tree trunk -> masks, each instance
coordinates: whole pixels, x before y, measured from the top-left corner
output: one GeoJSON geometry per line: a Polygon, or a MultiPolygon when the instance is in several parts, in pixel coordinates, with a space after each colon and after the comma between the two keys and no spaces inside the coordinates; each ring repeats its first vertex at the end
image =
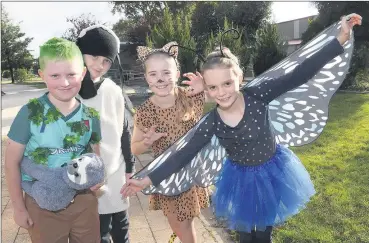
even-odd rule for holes
{"type": "Polygon", "coordinates": [[[9,71],[10,71],[12,82],[13,85],[15,82],[14,76],[13,67],[10,67],[9,71]]]}
{"type": "Polygon", "coordinates": [[[15,83],[14,74],[13,70],[14,70],[10,59],[9,56],[8,54],[7,59],[8,64],[11,77],[12,81],[12,85],[13,84],[15,83]]]}

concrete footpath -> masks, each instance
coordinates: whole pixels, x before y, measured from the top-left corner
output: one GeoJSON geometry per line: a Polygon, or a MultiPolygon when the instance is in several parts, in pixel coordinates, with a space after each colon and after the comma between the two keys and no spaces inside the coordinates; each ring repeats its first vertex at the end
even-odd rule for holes
{"type": "Polygon", "coordinates": [[[10,129],[10,127],[15,117],[21,108],[23,106],[14,106],[16,107],[9,108],[2,110],[1,111],[1,116],[2,132],[2,136],[7,136],[8,133],[10,129]]]}
{"type": "MultiPolygon", "coordinates": [[[[130,216],[130,243],[167,243],[172,232],[168,223],[161,211],[148,211],[148,196],[138,193],[137,195],[131,198],[131,206],[129,210],[130,216]]],[[[2,201],[2,219],[1,242],[4,243],[31,243],[30,239],[26,230],[22,229],[16,225],[13,219],[13,212],[6,185],[4,174],[4,169],[2,169],[2,191],[1,195],[2,201]]],[[[195,219],[195,225],[197,233],[198,243],[225,243],[232,242],[228,233],[222,228],[217,226],[217,224],[210,210],[206,209],[200,217],[195,219]]],[[[140,157],[136,168],[140,169],[153,159],[150,154],[145,154],[140,157]]],[[[4,150],[2,148],[2,168],[3,166],[4,150]]],[[[177,238],[176,243],[180,242],[177,238]]]]}

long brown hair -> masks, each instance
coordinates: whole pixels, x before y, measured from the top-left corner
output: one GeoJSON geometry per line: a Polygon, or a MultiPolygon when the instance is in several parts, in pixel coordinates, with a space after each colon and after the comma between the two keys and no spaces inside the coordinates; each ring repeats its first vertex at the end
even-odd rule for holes
{"type": "MultiPolygon", "coordinates": [[[[188,97],[183,89],[177,86],[176,82],[174,89],[175,98],[176,118],[177,122],[187,121],[191,119],[194,115],[194,103],[192,99],[188,97]]],[[[146,74],[146,61],[153,56],[157,55],[161,55],[165,58],[173,58],[176,64],[178,72],[179,70],[179,65],[177,59],[170,55],[166,52],[155,52],[147,56],[147,57],[143,63],[143,67],[146,74]]]]}

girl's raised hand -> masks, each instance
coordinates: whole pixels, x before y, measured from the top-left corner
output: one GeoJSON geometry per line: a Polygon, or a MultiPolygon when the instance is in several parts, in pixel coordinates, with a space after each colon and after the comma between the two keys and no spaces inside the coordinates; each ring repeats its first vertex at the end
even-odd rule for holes
{"type": "Polygon", "coordinates": [[[342,45],[348,40],[349,40],[352,28],[356,25],[361,25],[362,21],[362,17],[360,15],[353,13],[346,16],[342,16],[341,19],[341,30],[337,38],[341,45],[342,45]]]}
{"type": "Polygon", "coordinates": [[[196,70],[196,74],[195,74],[191,72],[183,74],[183,76],[188,78],[190,80],[188,81],[184,81],[181,83],[189,85],[192,89],[192,90],[191,94],[194,95],[204,91],[204,83],[202,75],[198,72],[196,70]]]}

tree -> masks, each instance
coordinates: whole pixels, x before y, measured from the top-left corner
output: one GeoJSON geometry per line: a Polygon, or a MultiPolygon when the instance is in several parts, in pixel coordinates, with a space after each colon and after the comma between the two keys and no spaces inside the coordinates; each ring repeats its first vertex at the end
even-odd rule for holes
{"type": "Polygon", "coordinates": [[[124,14],[126,18],[134,23],[136,28],[143,29],[148,29],[152,27],[159,22],[160,17],[165,6],[163,2],[157,1],[125,1],[121,2],[112,2],[113,6],[112,13],[114,14],[118,12],[124,14]]]}
{"type": "Polygon", "coordinates": [[[3,78],[7,79],[10,78],[10,72],[8,70],[4,70],[6,71],[3,71],[2,75],[2,79],[3,78]]]}
{"type": "Polygon", "coordinates": [[[32,65],[33,58],[29,51],[27,48],[33,38],[25,37],[25,33],[21,33],[19,24],[13,23],[6,12],[4,7],[2,7],[1,32],[1,66],[2,70],[9,70],[12,83],[15,83],[14,73],[15,69],[22,68],[30,69],[32,65]]]}
{"type": "Polygon", "coordinates": [[[254,71],[256,76],[261,74],[268,69],[286,57],[286,53],[283,48],[282,43],[275,24],[268,24],[256,31],[256,39],[255,52],[253,56],[253,65],[254,71]]]}
{"type": "Polygon", "coordinates": [[[145,44],[146,35],[149,31],[150,27],[157,23],[158,16],[160,16],[161,2],[143,2],[138,1],[134,2],[130,1],[125,1],[123,2],[111,2],[112,6],[113,4],[112,14],[121,13],[125,15],[125,19],[120,19],[117,23],[113,25],[113,29],[117,35],[121,40],[125,40],[130,42],[139,43],[143,45],[145,44]]]}
{"type": "Polygon", "coordinates": [[[121,36],[130,41],[137,41],[142,43],[145,41],[142,37],[152,30],[153,26],[163,22],[163,13],[165,8],[169,8],[169,12],[174,15],[184,12],[191,17],[191,33],[200,48],[203,49],[211,33],[217,33],[223,25],[225,16],[231,22],[243,29],[243,39],[247,40],[254,37],[255,32],[261,24],[265,22],[270,15],[271,9],[271,2],[250,2],[230,1],[226,2],[208,1],[163,1],[149,2],[139,1],[135,2],[131,1],[126,1],[122,2],[113,2],[113,13],[122,13],[127,17],[114,27],[115,31],[122,33],[121,36]]]}
{"type": "Polygon", "coordinates": [[[248,38],[253,38],[256,32],[260,27],[265,25],[271,14],[271,6],[272,2],[264,1],[228,1],[224,1],[219,3],[219,15],[224,18],[228,18],[229,21],[238,26],[242,28],[244,33],[243,38],[250,39],[248,38]]]}
{"type": "MultiPolygon", "coordinates": [[[[122,42],[124,40],[129,41],[130,39],[130,30],[135,27],[135,23],[133,20],[127,19],[120,19],[118,22],[113,25],[113,30],[122,42]]],[[[146,34],[147,33],[144,33],[144,37],[146,34]]]]}
{"type": "Polygon", "coordinates": [[[147,43],[145,42],[147,34],[150,33],[150,29],[148,25],[147,24],[143,22],[139,22],[139,23],[134,25],[132,28],[128,29],[127,33],[128,39],[130,42],[137,43],[144,45],[147,43]]]}
{"type": "Polygon", "coordinates": [[[147,42],[148,46],[151,47],[155,46],[160,47],[171,41],[176,40],[177,37],[174,25],[174,21],[175,17],[169,12],[169,8],[165,8],[164,10],[163,17],[163,21],[159,24],[154,26],[152,30],[150,35],[148,35],[147,42]]]}
{"type": "Polygon", "coordinates": [[[19,82],[23,82],[27,80],[30,76],[27,69],[21,68],[14,70],[14,79],[19,82]]]}
{"type": "Polygon", "coordinates": [[[257,29],[265,23],[270,16],[271,10],[271,2],[254,2],[230,1],[210,2],[198,2],[194,11],[192,18],[192,34],[199,45],[203,48],[206,41],[209,37],[211,33],[217,33],[223,25],[225,17],[229,21],[243,29],[243,34],[242,38],[245,43],[251,40],[254,40],[254,36],[257,29]]]}
{"type": "Polygon", "coordinates": [[[314,37],[321,31],[335,22],[339,21],[340,17],[347,14],[351,13],[355,13],[359,14],[363,17],[361,26],[355,26],[355,41],[360,42],[369,40],[369,31],[367,30],[367,26],[369,23],[369,1],[357,2],[314,2],[315,5],[320,13],[325,13],[323,14],[319,14],[315,20],[311,23],[307,31],[303,34],[302,38],[305,43],[310,40],[314,37]]]}
{"type": "Polygon", "coordinates": [[[151,2],[139,1],[135,2],[126,1],[122,2],[113,2],[113,14],[118,12],[124,14],[126,18],[120,20],[114,25],[113,29],[121,39],[136,43],[145,44],[146,36],[155,25],[161,23],[163,19],[163,10],[167,7],[172,14],[176,14],[182,11],[190,14],[193,11],[195,4],[194,2],[179,1],[180,2],[171,2],[157,1],[151,2]]]}
{"type": "MultiPolygon", "coordinates": [[[[191,37],[191,22],[189,14],[182,11],[176,15],[170,14],[169,8],[165,8],[163,15],[163,20],[160,24],[153,26],[155,27],[151,30],[151,34],[147,36],[147,43],[149,47],[153,47],[160,48],[166,44],[171,41],[177,41],[179,45],[181,45],[191,49],[196,50],[196,43],[193,37],[191,37]]],[[[178,60],[180,65],[181,73],[190,72],[194,72],[196,68],[196,64],[193,62],[196,58],[196,54],[192,51],[181,48],[179,48],[179,56],[178,60]]]]}
{"type": "Polygon", "coordinates": [[[180,14],[178,13],[183,12],[187,14],[192,15],[192,13],[196,7],[196,6],[198,2],[192,1],[169,1],[165,2],[165,3],[167,7],[168,7],[170,12],[175,15],[180,14]]]}
{"type": "Polygon", "coordinates": [[[211,33],[217,33],[221,27],[220,16],[217,14],[219,2],[198,2],[192,16],[192,26],[191,33],[199,45],[200,48],[203,49],[208,38],[210,37],[211,33]]]}
{"type": "Polygon", "coordinates": [[[369,24],[369,2],[367,1],[360,2],[359,0],[354,2],[314,2],[315,5],[320,13],[315,20],[310,23],[308,29],[302,35],[303,44],[308,42],[323,30],[335,22],[339,21],[340,17],[351,13],[355,13],[359,14],[363,17],[361,26],[355,26],[354,32],[355,44],[353,55],[349,72],[341,87],[346,88],[355,82],[356,73],[365,68],[369,68],[369,56],[368,52],[369,38],[369,32],[367,28],[369,24]]]}
{"type": "Polygon", "coordinates": [[[86,28],[93,25],[99,24],[103,25],[107,23],[101,23],[100,21],[96,20],[96,17],[90,13],[86,14],[81,14],[80,16],[76,17],[68,17],[67,16],[66,21],[72,24],[73,26],[65,31],[62,37],[68,40],[75,42],[77,39],[81,31],[86,28]]]}
{"type": "Polygon", "coordinates": [[[31,71],[33,73],[31,74],[38,75],[38,71],[40,68],[39,62],[38,58],[34,59],[33,59],[31,71]]]}
{"type": "Polygon", "coordinates": [[[223,32],[232,28],[236,29],[240,35],[237,39],[237,34],[232,31],[229,32],[224,35],[223,40],[222,47],[228,47],[232,53],[239,58],[240,66],[244,69],[247,67],[250,60],[250,53],[248,50],[248,45],[242,39],[243,32],[242,28],[241,28],[234,24],[229,22],[227,18],[224,18],[224,24],[223,22],[222,32],[216,32],[215,37],[212,32],[206,43],[205,50],[205,55],[206,55],[213,51],[218,47],[220,47],[221,35],[223,32]]]}

